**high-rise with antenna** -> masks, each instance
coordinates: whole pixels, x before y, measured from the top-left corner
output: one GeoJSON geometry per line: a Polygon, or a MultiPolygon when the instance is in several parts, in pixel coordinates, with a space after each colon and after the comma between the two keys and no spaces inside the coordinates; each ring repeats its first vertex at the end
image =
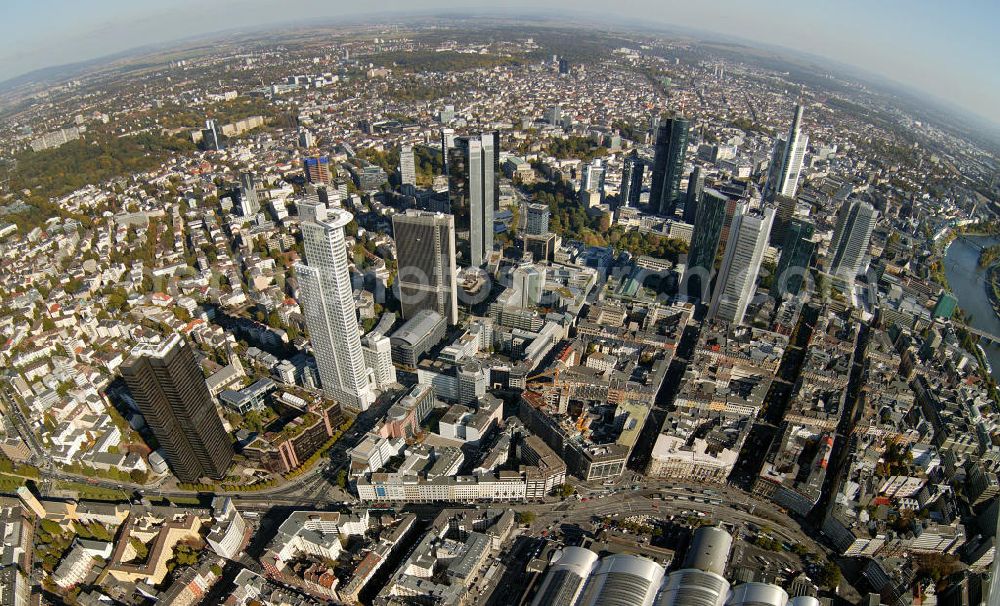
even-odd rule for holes
{"type": "Polygon", "coordinates": [[[780,138],[776,141],[773,152],[764,196],[765,200],[772,200],[779,195],[794,199],[796,195],[805,153],[808,143],[808,135],[801,133],[801,122],[803,114],[803,108],[801,104],[796,104],[793,120],[788,133],[784,138],[780,138]]]}

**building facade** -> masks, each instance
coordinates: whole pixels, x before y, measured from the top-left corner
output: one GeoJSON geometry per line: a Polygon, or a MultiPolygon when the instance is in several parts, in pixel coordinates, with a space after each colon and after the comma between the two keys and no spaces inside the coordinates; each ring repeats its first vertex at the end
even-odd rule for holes
{"type": "Polygon", "coordinates": [[[304,243],[305,261],[295,264],[295,271],[299,281],[301,302],[324,392],[330,397],[356,409],[365,410],[374,402],[373,372],[365,365],[348,266],[344,228],[353,218],[349,212],[338,208],[328,208],[313,197],[298,206],[304,243]]]}
{"type": "Polygon", "coordinates": [[[174,475],[182,482],[195,482],[204,477],[223,479],[234,455],[232,444],[224,428],[193,352],[180,335],[175,334],[163,342],[138,345],[132,352],[130,358],[123,367],[123,376],[148,426],[155,436],[174,475]]]}

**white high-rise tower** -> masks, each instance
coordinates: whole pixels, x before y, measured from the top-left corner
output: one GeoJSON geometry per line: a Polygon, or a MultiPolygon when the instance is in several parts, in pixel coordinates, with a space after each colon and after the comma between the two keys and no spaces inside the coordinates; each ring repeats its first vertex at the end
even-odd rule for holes
{"type": "Polygon", "coordinates": [[[796,194],[808,143],[808,135],[801,133],[801,121],[803,113],[803,106],[796,104],[794,118],[788,134],[783,139],[779,138],[775,144],[767,184],[767,199],[773,199],[778,195],[794,198],[796,194]]]}
{"type": "Polygon", "coordinates": [[[413,145],[402,145],[400,152],[400,181],[402,185],[416,185],[416,173],[414,151],[413,145]]]}
{"type": "Polygon", "coordinates": [[[721,320],[734,324],[741,324],[748,305],[755,288],[755,284],[767,245],[776,210],[772,206],[751,214],[748,203],[740,203],[732,220],[730,232],[716,286],[709,309],[708,318],[721,320]]]}
{"type": "Polygon", "coordinates": [[[305,263],[296,263],[295,270],[300,286],[301,302],[324,392],[329,396],[352,408],[366,410],[375,400],[372,371],[365,365],[348,266],[344,227],[354,218],[348,211],[338,208],[329,208],[314,197],[298,205],[304,244],[305,263]]]}

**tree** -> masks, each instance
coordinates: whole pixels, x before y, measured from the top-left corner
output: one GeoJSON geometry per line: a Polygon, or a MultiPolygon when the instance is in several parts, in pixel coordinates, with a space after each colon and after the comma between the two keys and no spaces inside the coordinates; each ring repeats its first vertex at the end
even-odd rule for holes
{"type": "Polygon", "coordinates": [[[536,518],[536,514],[531,511],[521,511],[516,514],[517,521],[522,524],[530,524],[534,522],[536,518]]]}
{"type": "Polygon", "coordinates": [[[819,577],[820,582],[826,587],[835,588],[840,584],[842,577],[840,569],[834,562],[828,560],[821,570],[819,577]]]}
{"type": "Polygon", "coordinates": [[[346,488],[347,484],[347,473],[345,469],[340,469],[336,475],[336,483],[338,487],[342,488],[346,488]]]}
{"type": "Polygon", "coordinates": [[[568,483],[563,483],[559,489],[559,493],[562,498],[567,498],[571,496],[575,493],[575,489],[572,485],[568,483]]]}

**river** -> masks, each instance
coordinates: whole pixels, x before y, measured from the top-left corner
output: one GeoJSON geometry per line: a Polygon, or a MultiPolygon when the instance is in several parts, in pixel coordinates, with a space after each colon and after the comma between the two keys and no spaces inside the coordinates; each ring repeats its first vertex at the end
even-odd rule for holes
{"type": "MultiPolygon", "coordinates": [[[[978,266],[978,255],[981,247],[1000,243],[1000,238],[985,236],[977,237],[960,237],[955,239],[948,248],[944,263],[945,272],[950,288],[967,316],[971,315],[971,325],[975,328],[996,335],[1000,335],[1000,321],[994,312],[986,291],[986,270],[978,266]]],[[[992,368],[993,378],[1000,379],[1000,345],[983,343],[983,347],[992,368]]]]}

